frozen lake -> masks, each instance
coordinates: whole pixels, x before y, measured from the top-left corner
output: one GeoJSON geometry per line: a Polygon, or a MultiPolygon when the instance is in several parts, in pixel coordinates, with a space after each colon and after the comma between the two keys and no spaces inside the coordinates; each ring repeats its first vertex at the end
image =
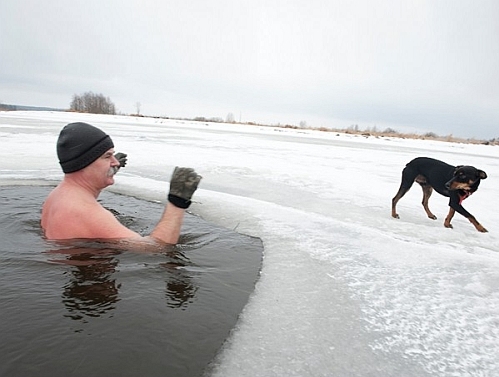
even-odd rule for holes
{"type": "Polygon", "coordinates": [[[236,327],[215,362],[211,374],[218,376],[499,376],[499,229],[495,201],[499,192],[499,146],[453,144],[444,142],[365,137],[315,131],[169,120],[50,112],[0,112],[0,182],[7,183],[57,182],[62,176],[54,149],[59,130],[68,122],[83,121],[100,127],[112,136],[117,151],[127,152],[130,160],[109,190],[146,199],[164,200],[171,172],[176,165],[194,167],[203,177],[190,211],[217,225],[261,238],[265,248],[261,277],[236,327]],[[399,221],[390,217],[391,200],[399,187],[402,167],[417,156],[433,157],[454,165],[473,165],[489,174],[477,192],[463,203],[490,232],[482,235],[465,219],[457,213],[453,221],[454,229],[444,229],[443,220],[448,211],[447,199],[434,193],[429,206],[439,219],[434,221],[427,218],[421,205],[422,193],[417,185],[398,203],[399,221]]]}

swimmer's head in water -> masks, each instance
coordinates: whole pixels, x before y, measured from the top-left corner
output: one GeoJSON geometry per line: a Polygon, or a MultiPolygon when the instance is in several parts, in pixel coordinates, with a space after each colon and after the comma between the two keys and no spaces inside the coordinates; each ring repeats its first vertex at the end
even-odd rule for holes
{"type": "Polygon", "coordinates": [[[102,155],[108,150],[115,147],[109,135],[105,134],[102,130],[87,123],[78,122],[76,123],[71,123],[65,126],[60,133],[57,143],[57,153],[61,167],[64,173],[71,173],[82,169],[89,165],[102,155]]]}

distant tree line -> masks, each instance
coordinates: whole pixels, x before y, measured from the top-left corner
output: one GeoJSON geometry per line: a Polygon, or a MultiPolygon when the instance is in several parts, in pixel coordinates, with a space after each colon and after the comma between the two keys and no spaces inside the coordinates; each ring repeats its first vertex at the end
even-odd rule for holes
{"type": "Polygon", "coordinates": [[[70,106],[71,111],[88,113],[101,114],[116,114],[116,109],[114,104],[109,97],[105,97],[101,94],[96,94],[92,92],[86,92],[80,95],[74,94],[70,106]]]}
{"type": "Polygon", "coordinates": [[[200,116],[193,118],[194,121],[203,122],[211,122],[222,123],[224,122],[222,118],[218,117],[214,117],[208,118],[200,116]]]}
{"type": "Polygon", "coordinates": [[[12,105],[8,104],[0,103],[0,111],[64,111],[65,109],[54,108],[50,107],[33,106],[19,105],[12,105]]]}
{"type": "Polygon", "coordinates": [[[0,110],[3,111],[13,111],[17,110],[17,106],[13,105],[9,105],[1,103],[0,104],[0,110]]]}

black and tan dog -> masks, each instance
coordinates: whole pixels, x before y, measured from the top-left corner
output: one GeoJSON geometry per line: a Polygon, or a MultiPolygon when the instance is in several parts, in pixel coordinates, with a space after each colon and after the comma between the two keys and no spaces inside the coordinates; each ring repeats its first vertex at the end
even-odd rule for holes
{"type": "Polygon", "coordinates": [[[486,173],[472,166],[453,166],[438,160],[426,157],[418,157],[407,164],[402,173],[402,181],[399,189],[392,201],[392,217],[399,218],[396,209],[397,202],[402,198],[411,187],[414,182],[419,183],[423,190],[423,199],[422,204],[429,218],[434,219],[438,218],[429,210],[428,201],[432,193],[433,189],[442,195],[450,198],[449,203],[449,212],[444,222],[444,226],[448,228],[452,228],[451,221],[456,211],[468,219],[476,228],[479,232],[487,232],[487,230],[477,221],[475,217],[465,210],[462,206],[462,201],[477,190],[481,180],[487,178],[486,173]]]}

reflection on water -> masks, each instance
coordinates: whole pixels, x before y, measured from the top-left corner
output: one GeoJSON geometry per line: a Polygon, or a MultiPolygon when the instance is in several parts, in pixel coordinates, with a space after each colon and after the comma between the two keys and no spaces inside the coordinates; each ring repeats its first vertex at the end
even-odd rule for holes
{"type": "Polygon", "coordinates": [[[118,300],[118,291],[119,285],[116,284],[116,280],[111,278],[118,261],[108,258],[102,258],[98,261],[86,260],[84,254],[82,257],[72,261],[87,262],[90,264],[84,265],[75,265],[71,272],[73,276],[68,284],[64,287],[63,296],[63,302],[68,310],[69,316],[73,319],[82,319],[84,315],[94,317],[98,317],[115,308],[115,304],[118,300]]]}
{"type": "MultiPolygon", "coordinates": [[[[62,301],[68,311],[67,317],[77,320],[85,320],[85,316],[94,317],[99,317],[107,313],[111,316],[116,304],[119,300],[118,293],[120,286],[113,275],[117,268],[119,261],[114,257],[120,252],[110,249],[77,248],[70,251],[64,259],[49,259],[49,261],[67,265],[72,267],[64,271],[64,275],[69,276],[69,281],[63,288],[62,301]]],[[[60,251],[51,251],[50,253],[60,253],[60,251]]]]}
{"type": "MultiPolygon", "coordinates": [[[[45,241],[41,236],[39,224],[40,206],[51,187],[0,187],[0,270],[0,319],[0,376],[107,376],[201,376],[229,334],[254,287],[259,271],[263,249],[261,240],[216,227],[194,216],[186,214],[180,245],[152,253],[136,252],[109,242],[72,241],[65,243],[45,241]]],[[[132,229],[147,232],[149,226],[154,226],[163,209],[162,205],[103,192],[102,199],[118,213],[124,213],[132,229]]]]}
{"type": "MultiPolygon", "coordinates": [[[[62,301],[68,312],[65,316],[75,320],[86,321],[86,316],[95,318],[103,316],[111,317],[119,299],[119,290],[121,286],[114,274],[119,269],[119,256],[123,251],[110,248],[96,248],[94,242],[89,242],[90,247],[73,247],[47,251],[50,256],[48,262],[69,266],[69,269],[64,270],[63,275],[69,278],[69,282],[63,286],[62,301]]],[[[168,272],[165,276],[165,297],[167,306],[173,309],[185,309],[193,300],[198,289],[194,284],[190,274],[183,268],[190,263],[187,257],[180,251],[171,250],[163,255],[168,261],[157,264],[168,272]]]]}
{"type": "Polygon", "coordinates": [[[172,271],[169,278],[166,282],[166,287],[165,296],[168,307],[175,309],[180,309],[184,310],[193,300],[198,289],[193,283],[192,279],[190,279],[188,274],[185,273],[183,269],[179,268],[179,265],[177,265],[170,263],[163,263],[162,266],[172,271]]]}

